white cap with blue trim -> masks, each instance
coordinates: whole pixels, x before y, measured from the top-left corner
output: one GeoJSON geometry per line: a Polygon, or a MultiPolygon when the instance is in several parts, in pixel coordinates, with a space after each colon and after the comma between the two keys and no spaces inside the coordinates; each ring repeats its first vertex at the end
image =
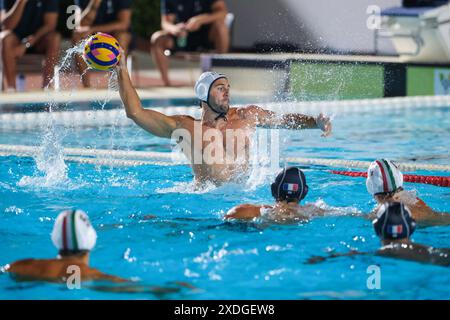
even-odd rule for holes
{"type": "Polygon", "coordinates": [[[195,85],[194,90],[196,95],[198,99],[204,102],[208,103],[209,94],[212,84],[217,80],[221,78],[225,78],[227,77],[223,74],[215,72],[209,72],[209,71],[201,74],[195,85]]]}

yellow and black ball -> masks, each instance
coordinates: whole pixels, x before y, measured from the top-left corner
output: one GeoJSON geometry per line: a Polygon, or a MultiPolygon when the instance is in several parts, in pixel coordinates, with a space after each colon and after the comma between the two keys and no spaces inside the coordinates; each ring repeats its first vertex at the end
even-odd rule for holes
{"type": "Polygon", "coordinates": [[[104,33],[98,33],[93,35],[87,40],[85,45],[83,57],[86,62],[88,66],[94,69],[104,71],[109,71],[119,63],[121,56],[120,46],[117,40],[112,36],[108,34],[104,33]]]}

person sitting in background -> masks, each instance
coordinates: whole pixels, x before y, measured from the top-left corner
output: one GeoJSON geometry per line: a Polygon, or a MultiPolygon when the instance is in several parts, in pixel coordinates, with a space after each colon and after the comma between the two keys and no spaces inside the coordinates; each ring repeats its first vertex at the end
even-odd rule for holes
{"type": "Polygon", "coordinates": [[[89,263],[90,253],[96,243],[97,236],[96,232],[92,226],[86,213],[81,210],[67,210],[59,214],[55,222],[51,237],[53,243],[59,251],[59,256],[55,259],[26,259],[17,261],[4,267],[4,271],[11,273],[16,280],[41,280],[55,282],[64,282],[71,275],[69,267],[76,266],[80,269],[80,281],[97,280],[107,280],[115,282],[128,282],[128,280],[118,277],[105,274],[96,269],[90,268],[89,263]]]}
{"type": "Polygon", "coordinates": [[[228,12],[225,1],[221,0],[163,0],[161,3],[161,24],[162,30],[155,32],[151,37],[151,54],[156,65],[160,71],[163,82],[166,87],[171,85],[168,75],[169,67],[169,61],[165,51],[169,49],[174,49],[182,51],[191,51],[215,49],[217,53],[226,53],[229,49],[229,30],[225,23],[225,18],[228,12]]]}
{"type": "Polygon", "coordinates": [[[274,206],[264,205],[242,204],[230,209],[225,216],[225,219],[236,219],[251,220],[259,217],[276,222],[280,222],[285,223],[290,222],[307,221],[311,216],[324,215],[324,210],[311,204],[302,206],[299,204],[306,196],[308,192],[305,175],[301,170],[295,167],[289,167],[283,169],[277,176],[271,187],[272,196],[275,198],[276,202],[274,206]]]}
{"type": "Polygon", "coordinates": [[[0,22],[2,26],[2,58],[4,74],[4,88],[8,91],[16,91],[17,59],[28,53],[41,53],[45,54],[45,65],[43,71],[43,87],[46,88],[53,77],[55,67],[59,54],[61,40],[61,36],[56,30],[58,19],[58,0],[4,0],[0,2],[0,11],[5,10],[0,22]]]}
{"type": "MultiPolygon", "coordinates": [[[[450,214],[436,212],[424,203],[425,202],[416,196],[415,192],[403,190],[403,175],[400,171],[395,163],[389,160],[384,159],[380,159],[371,163],[369,167],[366,182],[366,186],[369,193],[374,197],[378,204],[378,207],[387,202],[400,202],[408,206],[412,213],[413,218],[417,221],[420,226],[445,225],[450,224],[450,214]]],[[[374,213],[368,216],[373,219],[374,213]]]]}
{"type": "MultiPolygon", "coordinates": [[[[132,0],[81,0],[79,5],[84,9],[81,15],[81,19],[80,26],[75,29],[72,38],[73,42],[77,43],[91,35],[100,32],[111,34],[118,40],[126,55],[132,38],[130,30],[132,13],[131,6],[132,0]]],[[[88,73],[85,73],[87,66],[82,57],[77,55],[77,67],[82,77],[83,86],[87,88],[90,87],[90,81],[88,73]]]]}
{"type": "MultiPolygon", "coordinates": [[[[416,222],[413,217],[410,210],[404,204],[397,202],[386,202],[379,207],[373,224],[375,232],[382,242],[382,247],[375,252],[375,255],[380,256],[443,266],[450,266],[450,248],[435,248],[425,245],[414,243],[410,238],[416,227],[416,222]]],[[[352,251],[345,254],[333,254],[327,257],[315,256],[311,257],[306,263],[311,264],[322,262],[331,258],[359,255],[366,255],[370,253],[364,252],[352,251]]]]}

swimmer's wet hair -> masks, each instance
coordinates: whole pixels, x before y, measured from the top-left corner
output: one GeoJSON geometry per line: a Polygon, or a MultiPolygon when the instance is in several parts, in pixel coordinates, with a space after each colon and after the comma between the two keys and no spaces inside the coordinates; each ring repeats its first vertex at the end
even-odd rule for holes
{"type": "Polygon", "coordinates": [[[79,257],[83,256],[91,251],[87,250],[59,250],[58,254],[62,257],[66,257],[73,256],[79,257]]]}
{"type": "Polygon", "coordinates": [[[387,193],[381,192],[383,193],[377,193],[373,195],[375,196],[380,196],[384,198],[389,198],[395,195],[396,193],[404,190],[403,187],[398,187],[397,189],[391,192],[385,192],[387,193]]]}

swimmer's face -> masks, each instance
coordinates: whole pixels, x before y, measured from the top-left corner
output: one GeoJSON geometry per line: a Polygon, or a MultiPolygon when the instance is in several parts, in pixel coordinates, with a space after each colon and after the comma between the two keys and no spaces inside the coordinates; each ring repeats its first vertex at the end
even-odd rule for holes
{"type": "Polygon", "coordinates": [[[216,110],[225,113],[227,113],[229,109],[229,104],[230,94],[229,96],[230,86],[228,81],[226,78],[222,78],[215,81],[212,86],[210,90],[209,99],[209,104],[216,110]]]}

